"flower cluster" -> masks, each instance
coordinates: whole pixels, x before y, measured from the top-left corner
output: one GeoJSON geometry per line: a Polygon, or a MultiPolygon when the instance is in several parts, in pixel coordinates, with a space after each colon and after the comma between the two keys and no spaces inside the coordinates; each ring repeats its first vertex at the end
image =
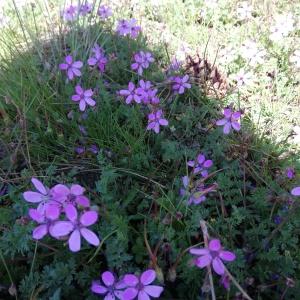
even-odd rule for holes
{"type": "Polygon", "coordinates": [[[216,184],[209,186],[205,186],[204,181],[208,175],[208,170],[213,164],[213,160],[206,160],[205,156],[201,153],[197,155],[196,160],[191,160],[187,162],[187,166],[191,167],[192,169],[191,175],[182,177],[183,188],[180,189],[180,196],[187,197],[187,205],[195,204],[199,204],[205,201],[208,193],[216,189],[216,184]],[[196,175],[200,174],[203,179],[197,179],[196,175]]]}
{"type": "Polygon", "coordinates": [[[68,239],[69,249],[73,252],[79,251],[81,247],[81,236],[90,244],[94,246],[98,246],[100,241],[96,234],[88,228],[86,228],[96,223],[98,219],[98,213],[95,211],[90,209],[90,200],[84,195],[85,189],[81,186],[77,184],[73,184],[69,187],[62,184],[57,184],[51,188],[46,187],[42,182],[35,178],[32,178],[31,181],[37,191],[27,191],[23,193],[23,196],[26,201],[30,203],[38,204],[36,208],[29,208],[29,215],[31,219],[38,223],[38,225],[33,232],[33,238],[38,240],[44,238],[48,233],[53,237],[57,239],[68,239]]]}
{"type": "Polygon", "coordinates": [[[137,25],[137,23],[136,19],[132,19],[128,20],[122,19],[124,20],[119,20],[117,26],[117,30],[116,28],[117,33],[121,36],[129,36],[134,39],[137,38],[137,37],[141,30],[141,27],[137,25]]]}
{"type": "Polygon", "coordinates": [[[97,67],[101,73],[104,73],[106,65],[108,61],[108,60],[105,55],[103,48],[101,47],[97,44],[95,44],[95,45],[92,49],[93,54],[88,60],[88,65],[91,66],[97,66],[97,67]]]}
{"type": "Polygon", "coordinates": [[[99,280],[92,281],[91,291],[106,297],[103,299],[108,299],[112,300],[116,299],[127,300],[139,299],[140,300],[150,300],[150,297],[159,298],[163,291],[163,287],[151,284],[156,278],[156,274],[154,270],[148,269],[139,276],[132,274],[126,274],[119,280],[109,271],[102,273],[101,278],[102,282],[99,280]]]}

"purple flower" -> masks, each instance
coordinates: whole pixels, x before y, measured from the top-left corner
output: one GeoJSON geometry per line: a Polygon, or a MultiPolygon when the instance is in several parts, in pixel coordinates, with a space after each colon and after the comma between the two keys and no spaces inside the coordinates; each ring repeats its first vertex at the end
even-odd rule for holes
{"type": "Polygon", "coordinates": [[[212,160],[206,160],[205,156],[203,154],[199,154],[196,160],[192,160],[187,162],[187,165],[191,167],[193,167],[193,173],[195,174],[202,173],[200,174],[204,177],[206,177],[208,176],[208,172],[206,169],[210,168],[213,164],[212,160]]]}
{"type": "Polygon", "coordinates": [[[23,193],[23,196],[26,201],[32,203],[39,203],[38,208],[39,212],[43,214],[45,210],[48,207],[52,200],[51,196],[51,192],[48,187],[44,186],[42,182],[35,178],[32,178],[31,181],[34,186],[38,192],[31,191],[27,191],[23,193]]]}
{"type": "Polygon", "coordinates": [[[82,194],[85,192],[85,189],[81,186],[77,184],[72,184],[70,188],[69,188],[65,185],[61,184],[57,184],[51,189],[51,193],[54,201],[63,209],[68,205],[76,206],[80,206],[86,208],[90,206],[90,200],[82,194]]]}
{"type": "Polygon", "coordinates": [[[78,219],[78,213],[75,207],[71,205],[66,205],[65,212],[66,216],[69,221],[57,221],[52,227],[51,232],[53,236],[57,238],[65,236],[70,234],[68,241],[69,249],[73,252],[78,252],[81,248],[81,236],[90,244],[94,246],[98,246],[100,242],[96,234],[87,228],[87,227],[92,225],[97,222],[98,216],[97,212],[93,211],[85,211],[78,219]]]}
{"type": "Polygon", "coordinates": [[[154,270],[150,269],[142,273],[140,277],[138,277],[132,274],[127,274],[125,275],[123,280],[124,282],[128,287],[125,291],[123,295],[123,300],[128,300],[135,299],[137,296],[139,300],[150,300],[150,297],[157,298],[159,298],[161,294],[163,291],[163,287],[152,285],[151,284],[155,279],[156,278],[156,274],[154,270]]]}
{"type": "Polygon", "coordinates": [[[49,234],[48,233],[54,237],[52,233],[52,229],[53,227],[54,221],[58,219],[60,214],[60,211],[58,207],[54,205],[50,205],[48,209],[43,213],[37,209],[29,209],[29,216],[30,216],[32,220],[36,221],[39,225],[34,229],[32,234],[33,238],[37,240],[42,239],[45,235],[49,234]]]}
{"type": "Polygon", "coordinates": [[[291,167],[287,167],[289,168],[286,168],[286,175],[289,179],[293,179],[295,176],[295,169],[291,167]]]}
{"type": "Polygon", "coordinates": [[[82,89],[80,85],[75,86],[75,90],[76,94],[72,96],[72,98],[71,99],[76,102],[80,101],[79,102],[79,107],[80,111],[84,111],[86,109],[86,105],[93,106],[95,106],[96,102],[90,97],[93,95],[93,91],[91,89],[85,90],[82,89]]]}
{"type": "Polygon", "coordinates": [[[69,55],[65,57],[65,63],[60,64],[59,67],[60,70],[66,71],[68,79],[71,80],[73,80],[74,76],[80,77],[81,75],[81,71],[79,70],[83,65],[84,64],[80,61],[77,61],[73,62],[73,57],[70,55],[69,55]]]}
{"type": "Polygon", "coordinates": [[[160,100],[159,99],[156,95],[157,91],[157,89],[151,89],[152,85],[153,84],[149,81],[140,80],[139,82],[139,86],[136,90],[137,94],[140,95],[141,100],[144,104],[148,104],[150,103],[154,105],[159,104],[160,100]]]}
{"type": "Polygon", "coordinates": [[[120,291],[120,289],[125,289],[123,288],[127,287],[125,283],[123,281],[117,282],[115,277],[111,272],[107,271],[101,274],[102,283],[100,280],[96,280],[92,282],[92,286],[91,288],[92,292],[105,296],[104,300],[108,300],[123,299],[123,291],[120,291]]]}
{"type": "Polygon", "coordinates": [[[98,10],[97,14],[99,15],[102,20],[104,20],[110,17],[111,15],[112,17],[112,11],[110,7],[103,5],[101,5],[98,10]]]}
{"type": "Polygon", "coordinates": [[[161,110],[156,110],[158,111],[151,112],[148,116],[148,123],[147,130],[152,130],[156,133],[159,133],[160,131],[160,126],[166,126],[168,125],[168,121],[167,120],[163,118],[163,111],[161,110]]]}
{"type": "Polygon", "coordinates": [[[150,52],[146,52],[140,51],[134,54],[134,60],[135,62],[131,65],[131,69],[135,71],[140,75],[142,75],[143,71],[143,69],[147,69],[152,61],[153,62],[154,62],[154,58],[153,58],[151,53],[150,52]]]}
{"type": "Polygon", "coordinates": [[[124,20],[119,20],[118,23],[116,31],[117,31],[119,35],[124,36],[130,35],[132,39],[133,38],[136,38],[141,30],[140,26],[137,26],[136,23],[137,21],[134,19],[126,20],[122,19],[124,20]]]}
{"type": "Polygon", "coordinates": [[[65,9],[62,13],[63,17],[66,21],[73,21],[78,15],[78,13],[77,6],[70,5],[70,6],[65,9]]]}
{"type": "Polygon", "coordinates": [[[99,151],[99,149],[97,145],[94,144],[90,146],[88,150],[94,154],[97,154],[99,151]]]}
{"type": "Polygon", "coordinates": [[[82,155],[85,151],[85,147],[83,146],[77,146],[79,147],[75,147],[75,152],[80,155],[81,153],[82,155]]]}
{"type": "Polygon", "coordinates": [[[239,131],[241,127],[239,121],[239,120],[241,116],[241,112],[237,111],[238,112],[231,112],[233,111],[229,108],[225,108],[223,113],[225,118],[218,120],[216,123],[217,126],[224,126],[223,131],[224,134],[229,134],[232,128],[237,131],[239,131]]]}
{"type": "Polygon", "coordinates": [[[278,215],[274,216],[274,220],[273,218],[275,224],[278,225],[282,222],[282,218],[278,215]]]}
{"type": "Polygon", "coordinates": [[[291,194],[295,196],[300,196],[300,187],[296,187],[291,190],[291,194]]]}
{"type": "Polygon", "coordinates": [[[186,89],[190,89],[192,84],[188,83],[189,79],[189,77],[190,76],[186,75],[182,77],[178,76],[173,76],[168,79],[171,80],[172,84],[172,88],[175,94],[183,94],[185,90],[186,89]]]}
{"type": "Polygon", "coordinates": [[[134,83],[130,82],[129,82],[128,86],[128,90],[120,90],[119,93],[121,96],[126,97],[126,101],[125,99],[126,104],[131,104],[132,101],[136,101],[134,102],[139,103],[141,102],[141,97],[138,92],[136,88],[135,87],[134,83]]]}
{"type": "Polygon", "coordinates": [[[221,275],[225,274],[225,270],[224,265],[222,261],[233,261],[237,258],[236,257],[234,253],[229,251],[224,251],[221,246],[220,240],[216,239],[212,239],[209,243],[208,248],[193,248],[188,251],[192,254],[199,256],[195,261],[195,265],[200,268],[203,268],[212,264],[212,267],[215,272],[219,275],[221,275]]]}
{"type": "Polygon", "coordinates": [[[182,179],[183,185],[184,188],[181,188],[180,191],[180,195],[183,196],[188,196],[188,205],[195,204],[199,204],[205,201],[206,200],[205,191],[206,193],[205,188],[203,183],[190,184],[190,180],[188,176],[184,176],[182,179]]]}
{"type": "Polygon", "coordinates": [[[92,4],[88,3],[84,3],[86,4],[81,4],[79,8],[79,11],[80,15],[84,16],[90,13],[91,13],[92,9],[92,4]]]}
{"type": "Polygon", "coordinates": [[[96,64],[101,73],[103,73],[105,70],[106,65],[108,61],[108,60],[105,56],[103,48],[101,47],[97,44],[95,44],[95,45],[92,49],[92,50],[94,53],[94,55],[88,59],[88,64],[91,66],[95,66],[96,64]]]}

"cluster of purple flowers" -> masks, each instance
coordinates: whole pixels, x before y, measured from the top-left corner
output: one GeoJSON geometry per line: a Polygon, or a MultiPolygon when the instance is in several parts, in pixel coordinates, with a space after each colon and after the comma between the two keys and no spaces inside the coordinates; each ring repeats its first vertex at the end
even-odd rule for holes
{"type": "Polygon", "coordinates": [[[101,277],[102,281],[96,280],[92,282],[91,290],[95,293],[104,296],[106,300],[112,300],[116,299],[125,300],[131,300],[135,299],[142,300],[150,300],[150,297],[159,298],[163,291],[163,287],[151,284],[156,278],[156,274],[154,270],[148,269],[139,276],[132,274],[126,274],[118,281],[114,274],[108,271],[102,273],[101,277]]]}
{"type": "MultiPolygon", "coordinates": [[[[67,21],[72,21],[76,20],[79,16],[85,16],[89,14],[93,11],[93,5],[90,3],[86,2],[78,5],[71,5],[65,8],[62,13],[62,17],[67,21]]],[[[104,5],[101,5],[98,10],[97,13],[102,20],[104,20],[112,16],[112,12],[110,8],[104,5]]]]}
{"type": "Polygon", "coordinates": [[[135,71],[140,75],[142,75],[144,69],[146,69],[149,67],[150,63],[154,62],[154,59],[151,53],[149,52],[140,51],[134,54],[134,62],[131,66],[131,69],[135,71]]]}
{"type": "Polygon", "coordinates": [[[122,19],[124,20],[119,20],[117,26],[117,30],[116,28],[117,33],[121,36],[129,36],[134,39],[137,38],[141,30],[141,27],[137,25],[137,20],[133,18],[129,20],[122,19]]]}
{"type": "Polygon", "coordinates": [[[201,153],[197,155],[196,160],[191,160],[187,162],[187,165],[192,168],[191,176],[186,176],[182,177],[183,186],[180,190],[180,196],[188,198],[187,205],[195,204],[200,204],[206,200],[206,195],[210,192],[214,190],[216,186],[215,184],[210,186],[205,186],[204,180],[208,175],[208,170],[213,164],[213,160],[207,160],[205,156],[201,153]],[[194,177],[200,174],[203,179],[198,179],[194,177]]]}
{"type": "Polygon", "coordinates": [[[97,44],[95,44],[95,45],[92,49],[93,54],[88,60],[88,65],[91,66],[97,66],[97,67],[101,73],[104,73],[106,65],[108,61],[108,60],[105,55],[104,50],[104,49],[97,44]]]}
{"type": "Polygon", "coordinates": [[[46,187],[42,182],[35,178],[32,178],[31,181],[37,191],[27,191],[23,193],[23,196],[26,201],[30,203],[38,204],[36,208],[29,208],[29,215],[31,219],[38,223],[38,225],[33,231],[32,237],[37,240],[41,239],[49,233],[49,235],[57,239],[68,239],[69,249],[73,252],[79,251],[81,247],[81,236],[90,244],[94,246],[98,246],[100,241],[96,234],[88,228],[86,228],[96,223],[98,219],[98,213],[95,211],[90,209],[90,200],[84,195],[85,189],[81,186],[77,184],[73,184],[69,187],[62,184],[57,184],[51,188],[46,187]]]}

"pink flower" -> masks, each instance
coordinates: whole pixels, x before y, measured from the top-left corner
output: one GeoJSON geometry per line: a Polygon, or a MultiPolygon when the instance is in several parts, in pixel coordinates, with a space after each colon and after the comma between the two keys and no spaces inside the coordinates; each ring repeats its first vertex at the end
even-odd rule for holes
{"type": "Polygon", "coordinates": [[[84,64],[80,61],[77,61],[73,62],[73,57],[70,55],[69,55],[65,57],[65,62],[67,63],[63,63],[59,65],[59,69],[67,72],[67,76],[69,80],[73,80],[74,76],[80,77],[81,75],[81,71],[79,70],[83,65],[84,64]]]}
{"type": "Polygon", "coordinates": [[[156,274],[154,270],[150,269],[142,273],[140,277],[138,277],[132,274],[127,274],[125,275],[123,280],[124,282],[128,287],[125,291],[123,295],[123,300],[128,300],[135,299],[137,296],[139,300],[150,300],[150,297],[157,298],[159,298],[161,294],[163,291],[163,287],[162,287],[155,285],[151,285],[151,283],[155,280],[156,276],[156,274]]]}
{"type": "Polygon", "coordinates": [[[291,194],[295,196],[300,196],[300,187],[296,187],[291,190],[291,194]]]}
{"type": "Polygon", "coordinates": [[[295,169],[291,167],[287,167],[289,168],[286,168],[286,175],[289,179],[293,179],[295,176],[295,169]]]}
{"type": "Polygon", "coordinates": [[[54,237],[58,238],[63,236],[70,235],[68,240],[69,248],[72,252],[78,252],[81,248],[81,236],[90,244],[94,246],[98,246],[100,242],[96,234],[87,228],[87,227],[92,225],[97,222],[98,216],[97,212],[93,211],[85,211],[78,219],[78,213],[75,207],[71,205],[67,205],[65,209],[66,216],[69,221],[57,221],[53,226],[51,232],[54,237]]]}
{"type": "Polygon", "coordinates": [[[86,4],[81,4],[79,8],[79,12],[81,16],[84,16],[92,12],[93,6],[92,8],[92,4],[88,3],[84,3],[86,4]]]}
{"type": "Polygon", "coordinates": [[[42,182],[35,178],[32,178],[31,181],[35,188],[36,188],[37,192],[31,191],[27,191],[23,193],[23,196],[26,201],[32,203],[39,203],[38,207],[38,211],[43,214],[44,214],[45,209],[52,203],[51,192],[48,187],[44,186],[42,182]]]}
{"type": "Polygon", "coordinates": [[[34,229],[32,234],[33,238],[37,240],[41,239],[48,233],[54,237],[52,233],[52,230],[55,219],[56,221],[59,217],[60,213],[58,206],[52,205],[43,213],[37,209],[29,209],[29,216],[30,216],[32,220],[36,221],[39,225],[34,229]]]}
{"type": "Polygon", "coordinates": [[[96,45],[92,48],[92,50],[94,53],[94,55],[88,59],[88,64],[91,66],[95,66],[96,64],[101,73],[103,73],[105,70],[106,65],[108,61],[104,53],[104,50],[98,44],[94,44],[96,45]]]}
{"type": "Polygon", "coordinates": [[[116,278],[115,277],[111,272],[107,271],[103,273],[102,273],[101,277],[103,284],[102,284],[100,280],[96,280],[92,282],[92,286],[91,289],[94,293],[99,294],[105,296],[104,300],[105,299],[112,300],[119,299],[124,299],[123,296],[123,291],[119,290],[127,287],[125,283],[122,281],[116,282],[116,278]]]}
{"type": "Polygon", "coordinates": [[[69,189],[66,185],[60,184],[56,184],[51,190],[52,196],[54,201],[55,201],[63,210],[66,205],[71,205],[75,208],[76,206],[80,206],[86,208],[90,206],[90,202],[88,198],[83,195],[85,189],[81,186],[77,184],[73,184],[69,189]]]}
{"type": "Polygon", "coordinates": [[[112,12],[111,8],[107,7],[109,6],[101,5],[98,10],[97,14],[99,15],[102,20],[104,20],[110,17],[111,15],[112,17],[112,12]]]}
{"type": "Polygon", "coordinates": [[[222,261],[233,261],[237,258],[236,257],[234,253],[229,251],[224,251],[221,246],[220,240],[216,239],[212,239],[209,243],[208,248],[193,248],[189,251],[191,254],[199,256],[195,261],[196,266],[200,268],[203,268],[208,266],[212,264],[212,267],[215,272],[219,275],[221,275],[225,274],[225,270],[224,265],[222,261]]]}
{"type": "Polygon", "coordinates": [[[229,134],[232,128],[233,130],[239,131],[241,127],[239,121],[239,120],[241,116],[241,112],[237,111],[238,112],[231,112],[233,111],[229,108],[225,108],[223,113],[225,118],[222,119],[217,121],[216,124],[218,126],[224,126],[223,131],[224,134],[229,134]]]}
{"type": "Polygon", "coordinates": [[[190,89],[192,84],[188,83],[189,79],[189,77],[190,76],[186,75],[182,77],[179,76],[171,77],[168,79],[172,81],[172,88],[175,94],[183,94],[185,90],[186,89],[190,89]]]}
{"type": "Polygon", "coordinates": [[[163,118],[163,112],[162,110],[158,110],[153,112],[148,115],[148,123],[147,130],[152,130],[156,133],[159,133],[160,131],[160,126],[166,126],[168,125],[168,121],[167,120],[163,118]]]}
{"type": "Polygon", "coordinates": [[[206,160],[205,156],[203,154],[199,154],[196,160],[192,160],[187,162],[187,165],[194,168],[193,171],[194,174],[202,173],[200,174],[204,177],[206,177],[208,176],[208,172],[206,169],[210,168],[213,164],[213,161],[211,160],[206,160]]]}
{"type": "Polygon", "coordinates": [[[140,26],[136,25],[136,22],[138,22],[134,19],[126,20],[122,19],[124,20],[119,20],[118,23],[116,31],[117,31],[119,35],[124,36],[130,35],[131,37],[135,39],[138,35],[141,30],[140,26]]]}
{"type": "Polygon", "coordinates": [[[77,6],[71,5],[65,9],[62,13],[63,18],[67,21],[73,21],[78,15],[78,11],[77,6]]]}
{"type": "Polygon", "coordinates": [[[135,71],[140,75],[142,75],[144,69],[146,69],[149,67],[150,63],[154,62],[154,59],[151,53],[149,52],[140,51],[134,54],[134,58],[135,62],[131,65],[131,69],[135,71]]]}
{"type": "Polygon", "coordinates": [[[134,83],[130,82],[128,84],[128,89],[126,90],[121,90],[119,91],[119,95],[126,97],[126,101],[125,99],[126,104],[131,104],[132,101],[134,101],[137,103],[141,103],[141,96],[136,88],[134,83]]]}
{"type": "Polygon", "coordinates": [[[82,89],[80,85],[77,85],[75,88],[76,93],[77,94],[73,95],[71,99],[76,102],[80,101],[79,102],[79,107],[80,111],[85,111],[87,105],[91,106],[95,106],[96,102],[90,97],[93,95],[93,91],[91,89],[85,90],[82,89]]]}

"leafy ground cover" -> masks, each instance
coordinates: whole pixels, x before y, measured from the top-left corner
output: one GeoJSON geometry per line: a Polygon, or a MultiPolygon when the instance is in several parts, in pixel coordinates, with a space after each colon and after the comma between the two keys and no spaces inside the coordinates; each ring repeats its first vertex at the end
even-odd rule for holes
{"type": "Polygon", "coordinates": [[[21,2],[12,2],[2,18],[0,80],[1,148],[0,157],[1,283],[0,296],[5,299],[133,299],[146,300],[150,298],[171,299],[297,299],[299,295],[299,193],[299,101],[297,97],[299,57],[297,50],[299,6],[283,2],[279,5],[228,1],[151,1],[73,4],[47,1],[20,6],[21,2]]]}

